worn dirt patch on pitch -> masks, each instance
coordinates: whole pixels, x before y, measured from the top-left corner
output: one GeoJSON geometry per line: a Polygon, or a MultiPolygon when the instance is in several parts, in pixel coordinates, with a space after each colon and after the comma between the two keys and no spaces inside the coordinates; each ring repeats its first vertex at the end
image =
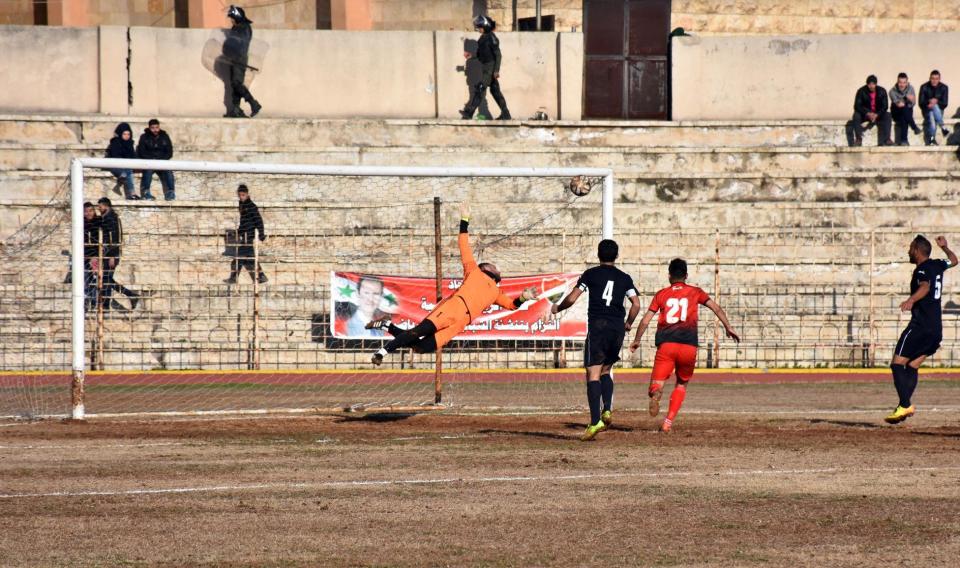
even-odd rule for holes
{"type": "Polygon", "coordinates": [[[918,417],[896,429],[880,423],[892,388],[812,385],[807,392],[794,385],[749,390],[740,387],[695,385],[674,435],[654,434],[655,421],[642,413],[617,413],[615,427],[590,444],[576,442],[585,418],[582,414],[528,416],[427,414],[349,415],[233,420],[121,420],[68,424],[52,422],[0,430],[0,565],[449,565],[764,565],[768,566],[879,565],[898,557],[929,565],[948,565],[960,555],[960,413],[960,388],[951,385],[920,385],[918,417]],[[776,409],[787,402],[810,413],[740,415],[748,408],[776,409]],[[54,492],[55,496],[13,496],[54,492]]]}

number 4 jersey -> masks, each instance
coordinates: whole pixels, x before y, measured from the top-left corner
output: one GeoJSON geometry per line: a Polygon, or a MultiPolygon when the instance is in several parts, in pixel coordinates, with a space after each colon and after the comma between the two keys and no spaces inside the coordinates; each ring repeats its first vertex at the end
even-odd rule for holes
{"type": "Polygon", "coordinates": [[[637,292],[631,277],[624,272],[612,265],[599,265],[585,271],[580,277],[576,285],[583,292],[587,292],[589,297],[588,308],[588,322],[593,322],[599,320],[615,320],[622,323],[627,315],[624,306],[624,298],[636,296],[637,292]]]}
{"type": "Polygon", "coordinates": [[[650,312],[659,312],[659,316],[655,342],[658,347],[664,343],[677,343],[698,346],[698,306],[710,300],[709,294],[699,288],[682,282],[678,282],[661,290],[654,296],[649,308],[650,312]]]}

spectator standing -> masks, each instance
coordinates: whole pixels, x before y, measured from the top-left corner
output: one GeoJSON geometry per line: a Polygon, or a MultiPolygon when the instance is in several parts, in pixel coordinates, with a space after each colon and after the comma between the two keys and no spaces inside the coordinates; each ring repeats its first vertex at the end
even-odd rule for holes
{"type": "MultiPolygon", "coordinates": [[[[137,155],[132,138],[131,126],[124,121],[115,128],[115,135],[110,141],[106,154],[106,158],[131,159],[136,159],[137,155]]],[[[142,198],[134,193],[133,173],[132,169],[124,168],[119,168],[109,170],[117,179],[118,184],[124,186],[124,195],[126,199],[137,200],[142,198]]],[[[143,199],[153,200],[154,198],[148,192],[143,195],[143,199]]]]}
{"type": "Polygon", "coordinates": [[[113,291],[116,290],[130,298],[130,311],[136,309],[139,301],[139,295],[115,281],[114,274],[120,262],[123,244],[123,233],[121,220],[113,209],[110,199],[103,197],[98,202],[100,213],[100,223],[103,265],[102,291],[101,302],[105,312],[115,306],[120,307],[115,301],[111,301],[113,291]]]}
{"type": "Polygon", "coordinates": [[[892,145],[890,138],[891,121],[887,91],[877,85],[877,78],[874,74],[866,78],[866,84],[858,90],[855,97],[853,118],[846,125],[846,135],[849,146],[861,146],[864,129],[863,124],[868,122],[868,128],[878,126],[878,146],[892,145]]]}
{"type": "Polygon", "coordinates": [[[226,15],[232,20],[232,27],[227,33],[227,37],[224,43],[224,56],[229,63],[229,81],[231,89],[231,105],[224,117],[242,118],[246,116],[240,107],[241,99],[245,99],[251,106],[250,118],[256,116],[260,111],[262,107],[253,97],[244,82],[248,66],[249,49],[253,34],[252,27],[252,21],[247,18],[243,8],[231,4],[226,15]]]}
{"type": "Polygon", "coordinates": [[[890,106],[892,118],[895,125],[895,141],[898,146],[908,146],[908,128],[912,129],[915,134],[919,134],[920,130],[913,117],[916,100],[916,94],[906,73],[900,72],[896,83],[889,92],[891,106],[890,106]]]}
{"type": "MultiPolygon", "coordinates": [[[[136,149],[137,156],[141,159],[150,160],[171,160],[173,153],[173,149],[171,139],[165,131],[160,128],[160,121],[153,117],[148,123],[148,127],[140,137],[136,149]]],[[[175,182],[173,170],[157,170],[156,173],[160,179],[164,194],[164,200],[175,200],[175,182]]],[[[153,170],[143,170],[140,187],[141,193],[145,196],[151,195],[150,189],[154,172],[153,170]]]]}
{"type": "Polygon", "coordinates": [[[94,310],[99,294],[99,285],[100,239],[101,223],[100,219],[96,214],[96,210],[92,202],[85,202],[83,211],[84,221],[84,282],[85,304],[87,310],[94,310]]]}
{"type": "Polygon", "coordinates": [[[239,206],[239,214],[240,218],[237,233],[237,244],[235,249],[236,253],[231,266],[231,274],[224,282],[228,284],[236,284],[238,275],[241,269],[245,268],[250,274],[252,278],[257,278],[259,283],[266,283],[268,279],[256,261],[254,247],[254,239],[258,238],[262,242],[266,239],[262,217],[255,203],[250,199],[248,187],[244,184],[239,184],[237,191],[239,206]]]}
{"type": "Polygon", "coordinates": [[[949,90],[947,85],[941,82],[941,77],[938,70],[933,70],[930,75],[930,80],[921,86],[919,96],[919,104],[924,120],[924,141],[926,145],[938,145],[936,141],[936,133],[938,125],[945,139],[949,134],[949,130],[944,126],[943,115],[946,110],[948,103],[949,90]]]}
{"type": "Polygon", "coordinates": [[[471,119],[474,113],[484,100],[488,87],[502,114],[496,120],[508,120],[512,118],[503,95],[500,89],[499,80],[502,57],[499,45],[499,40],[494,33],[496,23],[490,18],[486,16],[477,16],[474,21],[474,27],[482,31],[478,43],[476,56],[482,67],[482,75],[481,82],[475,86],[473,95],[465,108],[460,111],[462,119],[471,119]]]}

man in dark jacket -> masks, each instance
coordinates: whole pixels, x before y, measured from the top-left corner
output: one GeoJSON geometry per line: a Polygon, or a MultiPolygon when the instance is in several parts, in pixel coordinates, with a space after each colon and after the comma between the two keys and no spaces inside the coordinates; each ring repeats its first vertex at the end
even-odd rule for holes
{"type": "Polygon", "coordinates": [[[228,30],[226,39],[224,43],[224,58],[228,61],[229,69],[229,81],[232,93],[231,97],[231,107],[224,116],[238,118],[246,116],[240,107],[241,99],[245,99],[251,106],[250,118],[256,116],[260,111],[262,107],[254,98],[244,83],[246,72],[248,68],[248,57],[250,44],[253,34],[251,25],[253,22],[246,17],[245,11],[240,7],[231,4],[226,15],[232,20],[232,28],[228,30]]]}
{"type": "Polygon", "coordinates": [[[238,275],[241,269],[245,268],[250,274],[252,278],[257,278],[259,283],[267,283],[267,278],[256,260],[256,254],[254,248],[254,242],[258,235],[261,242],[265,240],[264,224],[257,206],[249,197],[249,190],[245,184],[240,184],[237,190],[240,219],[236,236],[237,244],[234,248],[235,256],[231,266],[231,274],[224,282],[228,284],[236,284],[238,275]]]}
{"type": "MultiPolygon", "coordinates": [[[[137,156],[132,138],[132,131],[129,124],[124,122],[119,124],[115,129],[115,136],[111,139],[106,152],[106,158],[132,159],[136,159],[137,156]]],[[[132,169],[122,168],[118,168],[109,170],[117,179],[118,183],[123,185],[124,189],[124,195],[127,199],[138,200],[142,198],[134,193],[133,174],[132,169]]],[[[153,199],[149,192],[143,195],[143,199],[153,199]]]]}
{"type": "Polygon", "coordinates": [[[474,21],[475,28],[482,30],[478,43],[476,58],[482,64],[482,81],[475,86],[473,95],[464,109],[460,112],[463,119],[471,119],[474,113],[484,99],[488,87],[502,114],[496,120],[511,120],[511,116],[504,97],[500,89],[499,80],[502,57],[497,36],[493,33],[497,23],[487,16],[478,16],[474,21]]]}
{"type": "MultiPolygon", "coordinates": [[[[140,137],[136,150],[137,155],[140,159],[153,160],[170,160],[173,154],[172,143],[167,133],[160,128],[160,123],[158,119],[154,118],[148,122],[148,127],[140,137]]],[[[158,170],[156,172],[161,181],[165,200],[175,200],[175,183],[173,171],[168,170],[158,170]]],[[[142,174],[140,188],[144,196],[150,195],[150,190],[154,170],[144,170],[142,174]]]]}
{"type": "Polygon", "coordinates": [[[858,90],[855,97],[853,118],[846,125],[846,133],[849,146],[861,146],[864,129],[863,124],[868,122],[868,128],[878,126],[878,146],[894,145],[890,138],[891,130],[891,118],[887,93],[885,89],[877,85],[877,76],[871,75],[867,77],[866,84],[858,90]]]}
{"type": "Polygon", "coordinates": [[[930,75],[930,80],[920,87],[919,98],[919,107],[924,117],[924,140],[926,145],[938,145],[936,141],[936,132],[938,125],[945,139],[949,136],[949,130],[944,126],[943,116],[948,104],[949,89],[947,85],[941,82],[939,70],[933,70],[930,75]]]}
{"type": "Polygon", "coordinates": [[[116,282],[114,278],[115,271],[119,265],[123,246],[123,235],[122,224],[118,215],[113,209],[110,199],[105,197],[98,200],[98,204],[100,212],[100,224],[103,265],[102,290],[101,303],[105,312],[116,306],[120,305],[110,299],[115,289],[130,298],[131,311],[137,307],[139,300],[139,295],[116,282]]]}

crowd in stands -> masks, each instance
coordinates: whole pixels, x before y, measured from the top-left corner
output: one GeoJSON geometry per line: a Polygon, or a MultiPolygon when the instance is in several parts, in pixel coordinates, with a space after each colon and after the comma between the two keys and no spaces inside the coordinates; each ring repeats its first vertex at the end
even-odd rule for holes
{"type": "Polygon", "coordinates": [[[937,137],[938,131],[942,134],[945,145],[950,134],[944,123],[944,117],[949,101],[949,88],[941,79],[940,71],[934,70],[930,74],[929,81],[921,85],[918,96],[906,73],[899,73],[896,84],[892,86],[889,92],[879,85],[876,75],[867,76],[865,85],[858,90],[855,96],[853,118],[846,124],[846,135],[849,146],[862,146],[864,130],[877,127],[878,146],[909,146],[909,130],[916,134],[922,133],[914,119],[915,107],[919,107],[923,122],[923,139],[926,146],[938,146],[937,137]],[[895,126],[894,132],[895,140],[891,135],[891,125],[895,126]]]}

